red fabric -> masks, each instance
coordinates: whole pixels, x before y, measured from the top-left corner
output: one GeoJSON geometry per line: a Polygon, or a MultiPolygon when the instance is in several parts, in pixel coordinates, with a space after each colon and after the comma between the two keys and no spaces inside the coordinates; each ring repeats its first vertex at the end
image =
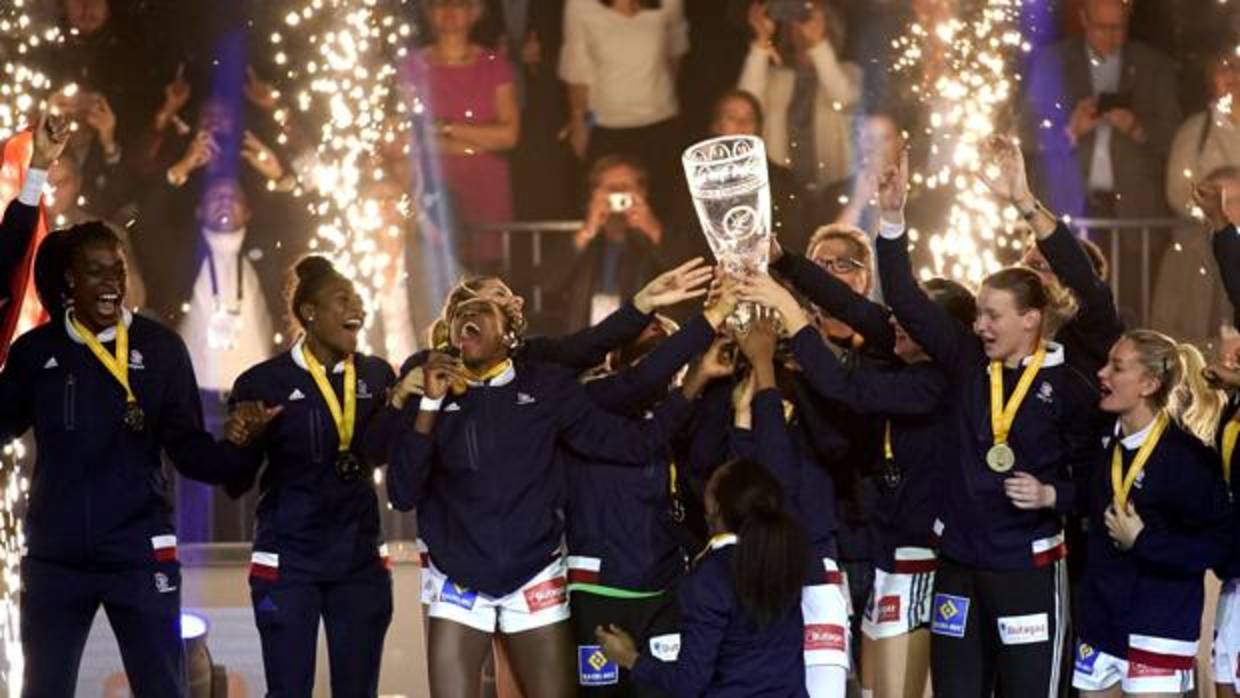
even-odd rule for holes
{"type": "MultiPolygon", "coordinates": [[[[0,366],[7,358],[7,353],[22,316],[30,317],[33,324],[40,324],[48,318],[38,301],[33,286],[33,263],[36,249],[48,233],[47,214],[41,203],[37,227],[22,261],[13,277],[2,282],[8,284],[10,302],[0,309],[0,366]]],[[[0,199],[0,210],[19,194],[25,179],[31,154],[32,136],[31,132],[23,132],[10,139],[4,146],[2,167],[0,167],[0,199]]]]}

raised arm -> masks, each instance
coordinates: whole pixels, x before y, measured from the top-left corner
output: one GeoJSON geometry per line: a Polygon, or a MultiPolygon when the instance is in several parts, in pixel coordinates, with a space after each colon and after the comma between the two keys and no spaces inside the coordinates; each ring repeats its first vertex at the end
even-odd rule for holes
{"type": "Polygon", "coordinates": [[[930,357],[949,370],[954,372],[975,358],[979,351],[971,336],[947,312],[932,301],[916,282],[909,256],[904,211],[908,188],[908,152],[902,155],[899,166],[887,168],[879,182],[880,230],[876,246],[879,272],[885,297],[904,330],[920,344],[930,357]]]}
{"type": "Polygon", "coordinates": [[[1193,193],[1194,201],[1202,211],[1210,228],[1214,231],[1212,245],[1222,282],[1234,312],[1233,325],[1240,329],[1240,181],[1228,179],[1218,182],[1205,181],[1195,185],[1193,193]]]}
{"type": "Polygon", "coordinates": [[[776,244],[772,246],[776,260],[773,265],[774,270],[790,282],[813,302],[832,316],[850,327],[866,339],[867,345],[882,355],[891,355],[894,345],[894,330],[890,322],[890,311],[885,307],[855,292],[844,283],[802,255],[782,249],[776,244]]]}
{"type": "MultiPolygon", "coordinates": [[[[412,428],[398,428],[391,438],[388,456],[387,489],[392,507],[400,511],[409,511],[415,508],[422,498],[431,471],[434,454],[434,432],[440,407],[452,384],[464,379],[464,370],[459,360],[440,352],[430,352],[420,369],[424,379],[423,394],[417,406],[412,428]]],[[[396,426],[403,427],[404,420],[398,420],[396,426]]],[[[413,412],[412,404],[406,409],[413,412]]]]}

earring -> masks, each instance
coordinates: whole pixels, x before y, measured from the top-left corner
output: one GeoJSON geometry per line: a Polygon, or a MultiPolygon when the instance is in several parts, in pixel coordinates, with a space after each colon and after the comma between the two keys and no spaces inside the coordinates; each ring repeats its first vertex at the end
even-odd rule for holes
{"type": "Polygon", "coordinates": [[[314,316],[309,316],[305,319],[308,324],[312,324],[314,321],[314,316]]]}

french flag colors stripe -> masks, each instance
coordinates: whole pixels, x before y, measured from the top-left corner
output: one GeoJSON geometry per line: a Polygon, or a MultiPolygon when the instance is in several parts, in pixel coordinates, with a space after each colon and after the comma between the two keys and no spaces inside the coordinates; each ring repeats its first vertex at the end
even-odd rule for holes
{"type": "Polygon", "coordinates": [[[151,540],[155,560],[161,562],[173,562],[177,560],[177,539],[175,535],[162,535],[152,537],[151,540]]]}
{"type": "Polygon", "coordinates": [[[275,582],[279,576],[279,556],[273,553],[269,553],[254,551],[252,557],[250,571],[250,576],[256,578],[275,582]]]}
{"type": "Polygon", "coordinates": [[[1198,642],[1183,641],[1133,634],[1129,638],[1128,661],[1155,668],[1177,670],[1191,670],[1194,665],[1198,646],[1198,642]]]}
{"type": "Polygon", "coordinates": [[[1065,558],[1067,554],[1067,549],[1062,533],[1051,537],[1033,541],[1031,545],[1034,563],[1038,567],[1043,567],[1065,558]]]}
{"type": "Polygon", "coordinates": [[[927,548],[911,547],[898,547],[894,553],[894,572],[901,574],[921,574],[935,571],[937,567],[937,559],[933,550],[927,548]]]}
{"type": "Polygon", "coordinates": [[[566,560],[568,569],[567,575],[569,583],[578,584],[596,584],[600,581],[601,559],[592,557],[578,556],[567,556],[566,560]]]}

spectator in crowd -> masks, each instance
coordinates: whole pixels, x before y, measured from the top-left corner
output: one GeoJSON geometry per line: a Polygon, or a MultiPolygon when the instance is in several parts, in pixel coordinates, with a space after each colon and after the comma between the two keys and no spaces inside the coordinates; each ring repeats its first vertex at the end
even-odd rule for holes
{"type": "MultiPolygon", "coordinates": [[[[768,170],[772,200],[772,231],[784,245],[794,249],[804,249],[810,231],[803,204],[804,197],[799,194],[792,171],[788,168],[776,162],[768,162],[768,170]]],[[[764,115],[760,102],[750,93],[743,90],[735,89],[725,93],[716,103],[711,126],[712,135],[719,136],[751,135],[760,136],[764,130],[764,115]]],[[[709,252],[704,236],[691,233],[697,226],[687,226],[682,233],[692,237],[698,243],[692,250],[709,252]]],[[[691,207],[691,201],[687,196],[684,204],[691,207]]]]}
{"type": "MultiPolygon", "coordinates": [[[[766,113],[764,136],[770,158],[791,168],[811,216],[820,219],[825,189],[849,176],[853,160],[852,112],[861,95],[861,71],[856,65],[840,61],[838,56],[845,39],[845,27],[839,15],[822,0],[797,5],[797,13],[770,15],[775,5],[752,3],[748,19],[755,35],[739,79],[739,87],[760,99],[766,113]]],[[[790,7],[787,2],[777,7],[790,7]]]]}
{"type": "Polygon", "coordinates": [[[108,96],[72,85],[52,95],[51,101],[55,109],[66,115],[73,124],[73,131],[64,157],[71,161],[81,178],[78,194],[84,197],[93,211],[122,222],[132,221],[135,190],[133,173],[119,135],[120,121],[108,96]]]}
{"type": "MultiPolygon", "coordinates": [[[[874,204],[877,182],[885,163],[898,161],[900,152],[906,147],[906,139],[894,114],[875,109],[860,119],[858,141],[858,155],[855,172],[852,177],[836,184],[826,191],[826,209],[838,212],[830,218],[838,223],[870,231],[875,228],[877,212],[874,204]]],[[[916,203],[910,203],[916,209],[916,203]]]]}
{"type": "Polygon", "coordinates": [[[1191,215],[1193,182],[1223,166],[1240,164],[1240,104],[1235,103],[1240,97],[1240,58],[1236,55],[1234,46],[1229,44],[1218,49],[1212,59],[1207,77],[1211,90],[1211,101],[1206,109],[1189,117],[1179,128],[1172,143],[1166,174],[1166,196],[1171,209],[1177,216],[1191,215]]]}
{"type": "Polygon", "coordinates": [[[573,237],[571,255],[561,266],[564,275],[548,285],[553,289],[558,289],[568,329],[579,329],[597,323],[614,311],[663,268],[661,250],[664,244],[664,227],[648,202],[648,180],[646,170],[636,160],[622,156],[608,156],[595,163],[588,176],[590,192],[584,225],[573,237]]]}
{"type": "MultiPolygon", "coordinates": [[[[1153,218],[1167,213],[1160,192],[1172,135],[1180,120],[1174,68],[1166,57],[1145,45],[1127,38],[1131,6],[1126,0],[1086,0],[1081,11],[1084,36],[1070,38],[1047,49],[1033,61],[1025,99],[1025,146],[1036,150],[1042,182],[1051,209],[1070,215],[1098,218],[1153,218]]],[[[1143,305],[1140,280],[1141,239],[1137,236],[1121,236],[1117,261],[1120,306],[1128,316],[1143,305]]],[[[1161,256],[1160,245],[1149,252],[1156,265],[1161,256]]]]}
{"type": "MultiPolygon", "coordinates": [[[[592,163],[605,156],[620,154],[635,156],[653,177],[651,190],[660,196],[668,190],[667,179],[678,172],[676,157],[681,146],[677,120],[679,109],[675,89],[680,60],[688,51],[688,29],[683,10],[683,0],[567,0],[564,23],[564,45],[560,58],[559,75],[569,86],[570,117],[565,134],[578,157],[592,163]]],[[[657,201],[660,212],[667,212],[668,201],[657,201]]]]}
{"type": "Polygon", "coordinates": [[[437,124],[437,146],[445,183],[454,202],[458,225],[469,233],[463,255],[467,265],[478,271],[497,269],[502,260],[502,241],[499,234],[472,232],[475,227],[509,221],[513,218],[513,205],[508,163],[503,154],[517,145],[520,129],[520,114],[512,70],[506,59],[469,39],[484,10],[480,0],[431,0],[427,15],[433,42],[409,61],[406,76],[418,98],[431,109],[437,124]]]}
{"type": "Polygon", "coordinates": [[[59,0],[62,17],[61,27],[65,38],[62,43],[46,43],[40,52],[41,61],[56,84],[75,84],[85,91],[100,93],[115,110],[120,124],[131,131],[122,133],[120,137],[124,142],[137,133],[135,128],[155,105],[155,96],[149,86],[154,84],[150,68],[157,64],[147,56],[141,36],[131,35],[125,22],[117,21],[113,0],[59,0]]]}
{"type": "Polygon", "coordinates": [[[1232,103],[1240,94],[1240,63],[1231,44],[1216,51],[1208,73],[1212,100],[1206,109],[1189,117],[1175,135],[1166,172],[1166,197],[1171,210],[1186,223],[1172,231],[1173,251],[1164,256],[1157,271],[1155,288],[1163,290],[1152,299],[1151,325],[1185,341],[1203,341],[1216,335],[1220,324],[1229,316],[1225,293],[1219,284],[1209,236],[1203,234],[1200,223],[1193,219],[1193,184],[1203,179],[1216,184],[1232,177],[1235,167],[1240,164],[1240,113],[1232,103]],[[1191,304],[1182,303],[1185,297],[1199,299],[1191,304]]]}
{"type": "Polygon", "coordinates": [[[82,195],[82,177],[77,165],[67,157],[61,157],[48,168],[47,181],[53,194],[45,199],[46,213],[53,229],[62,229],[95,220],[99,220],[109,227],[119,240],[126,259],[126,299],[130,308],[139,309],[145,308],[147,299],[144,281],[134,253],[134,243],[127,228],[112,221],[99,216],[82,195]]]}

